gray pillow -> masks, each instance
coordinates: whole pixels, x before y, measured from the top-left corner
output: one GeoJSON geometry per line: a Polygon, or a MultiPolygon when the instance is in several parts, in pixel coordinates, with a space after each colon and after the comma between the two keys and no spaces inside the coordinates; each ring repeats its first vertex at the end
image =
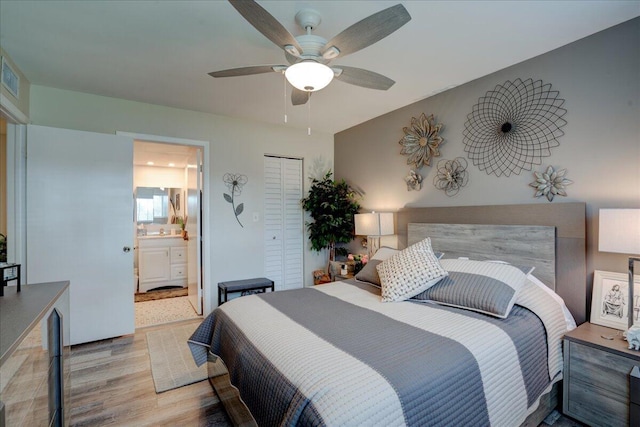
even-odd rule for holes
{"type": "Polygon", "coordinates": [[[446,259],[440,261],[443,268],[448,271],[449,275],[428,289],[414,297],[413,299],[435,301],[439,304],[468,309],[501,318],[507,318],[520,290],[525,285],[526,275],[520,268],[507,264],[478,261],[454,259],[446,259]]]}
{"type": "Polygon", "coordinates": [[[356,280],[370,283],[380,287],[380,279],[376,267],[379,264],[384,261],[377,259],[371,259],[355,276],[356,280]]]}

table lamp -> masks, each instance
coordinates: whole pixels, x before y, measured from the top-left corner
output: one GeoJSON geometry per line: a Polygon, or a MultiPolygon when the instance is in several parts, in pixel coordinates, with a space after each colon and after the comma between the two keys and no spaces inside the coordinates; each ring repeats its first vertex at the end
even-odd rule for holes
{"type": "Polygon", "coordinates": [[[369,260],[376,253],[380,246],[380,236],[385,235],[394,235],[394,218],[393,213],[378,213],[374,212],[370,213],[355,214],[355,235],[367,235],[367,245],[369,260]]]}
{"type": "Polygon", "coordinates": [[[637,256],[640,255],[640,209],[599,209],[599,251],[604,252],[622,253],[630,255],[628,266],[629,299],[628,306],[628,327],[633,326],[634,299],[634,263],[640,260],[637,256]]]}

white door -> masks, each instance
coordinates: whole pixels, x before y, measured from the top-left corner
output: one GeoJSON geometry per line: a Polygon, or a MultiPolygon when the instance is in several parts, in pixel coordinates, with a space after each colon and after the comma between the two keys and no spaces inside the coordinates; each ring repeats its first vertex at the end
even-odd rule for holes
{"type": "Polygon", "coordinates": [[[189,237],[187,251],[188,249],[187,262],[188,262],[187,273],[188,292],[189,300],[197,314],[202,315],[203,311],[202,264],[202,228],[201,224],[202,212],[202,191],[203,185],[202,172],[203,168],[202,163],[202,150],[194,147],[193,154],[188,160],[189,165],[195,165],[195,167],[189,167],[187,174],[187,218],[186,229],[189,237]]]}
{"type": "Polygon", "coordinates": [[[135,329],[132,288],[133,266],[133,199],[132,194],[133,172],[133,140],[128,137],[29,125],[27,129],[26,225],[27,237],[27,255],[26,270],[28,283],[70,280],[70,325],[71,345],[133,333],[135,329]]]}
{"type": "Polygon", "coordinates": [[[265,156],[264,161],[264,210],[265,276],[274,281],[276,290],[293,289],[303,287],[303,252],[304,232],[303,213],[301,205],[302,193],[302,159],[296,159],[265,156]]]}

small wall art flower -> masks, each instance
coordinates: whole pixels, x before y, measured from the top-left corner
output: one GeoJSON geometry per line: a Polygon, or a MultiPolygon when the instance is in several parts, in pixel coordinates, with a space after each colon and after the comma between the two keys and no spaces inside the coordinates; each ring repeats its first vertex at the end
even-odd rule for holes
{"type": "Polygon", "coordinates": [[[553,201],[555,195],[567,196],[566,190],[566,186],[571,184],[574,182],[564,177],[567,173],[566,169],[562,169],[556,172],[553,167],[549,166],[545,172],[534,172],[536,180],[528,185],[535,188],[536,190],[534,197],[540,197],[545,196],[549,202],[553,201]]]}
{"type": "Polygon", "coordinates": [[[441,123],[435,124],[434,115],[426,116],[423,112],[419,118],[412,117],[411,122],[411,128],[407,127],[403,128],[405,135],[398,143],[402,146],[401,154],[408,155],[407,164],[412,165],[415,169],[419,169],[424,165],[430,166],[432,158],[440,156],[439,147],[443,142],[443,138],[438,135],[443,125],[441,123]]]}
{"type": "Polygon", "coordinates": [[[238,217],[244,210],[244,204],[242,203],[235,205],[235,197],[240,195],[242,191],[242,187],[248,182],[248,178],[244,175],[240,174],[226,173],[223,178],[225,184],[229,190],[230,194],[224,193],[223,194],[224,199],[228,202],[232,204],[232,208],[236,219],[242,228],[243,226],[238,217]]]}
{"type": "Polygon", "coordinates": [[[418,191],[422,188],[422,181],[423,179],[421,175],[417,172],[413,170],[410,170],[409,173],[404,179],[406,183],[407,187],[407,191],[415,190],[418,191]]]}
{"type": "Polygon", "coordinates": [[[468,183],[467,161],[463,157],[458,157],[453,160],[449,160],[443,159],[438,162],[437,167],[437,174],[434,178],[433,184],[437,188],[444,191],[446,195],[450,197],[455,196],[459,191],[463,187],[468,183]]]}
{"type": "Polygon", "coordinates": [[[562,107],[564,100],[559,98],[559,92],[551,89],[551,84],[545,84],[540,80],[534,81],[517,79],[513,82],[508,81],[495,87],[480,98],[468,116],[463,135],[464,149],[472,163],[488,174],[502,175],[519,174],[523,169],[531,171],[534,165],[540,165],[543,157],[551,156],[551,148],[559,146],[559,139],[564,133],[561,128],[567,123],[563,118],[567,111],[562,107]]]}

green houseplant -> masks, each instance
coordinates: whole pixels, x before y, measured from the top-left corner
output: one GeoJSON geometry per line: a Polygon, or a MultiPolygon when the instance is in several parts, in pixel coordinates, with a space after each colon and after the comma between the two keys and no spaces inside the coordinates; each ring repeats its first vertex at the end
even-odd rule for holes
{"type": "Polygon", "coordinates": [[[357,194],[344,180],[336,181],[332,180],[332,173],[330,169],[322,179],[311,178],[311,187],[306,198],[302,199],[302,205],[304,210],[310,213],[312,221],[306,223],[312,249],[318,251],[329,248],[329,258],[332,262],[335,257],[335,243],[347,243],[352,240],[354,227],[354,214],[358,213],[360,206],[356,200],[357,194]]]}

